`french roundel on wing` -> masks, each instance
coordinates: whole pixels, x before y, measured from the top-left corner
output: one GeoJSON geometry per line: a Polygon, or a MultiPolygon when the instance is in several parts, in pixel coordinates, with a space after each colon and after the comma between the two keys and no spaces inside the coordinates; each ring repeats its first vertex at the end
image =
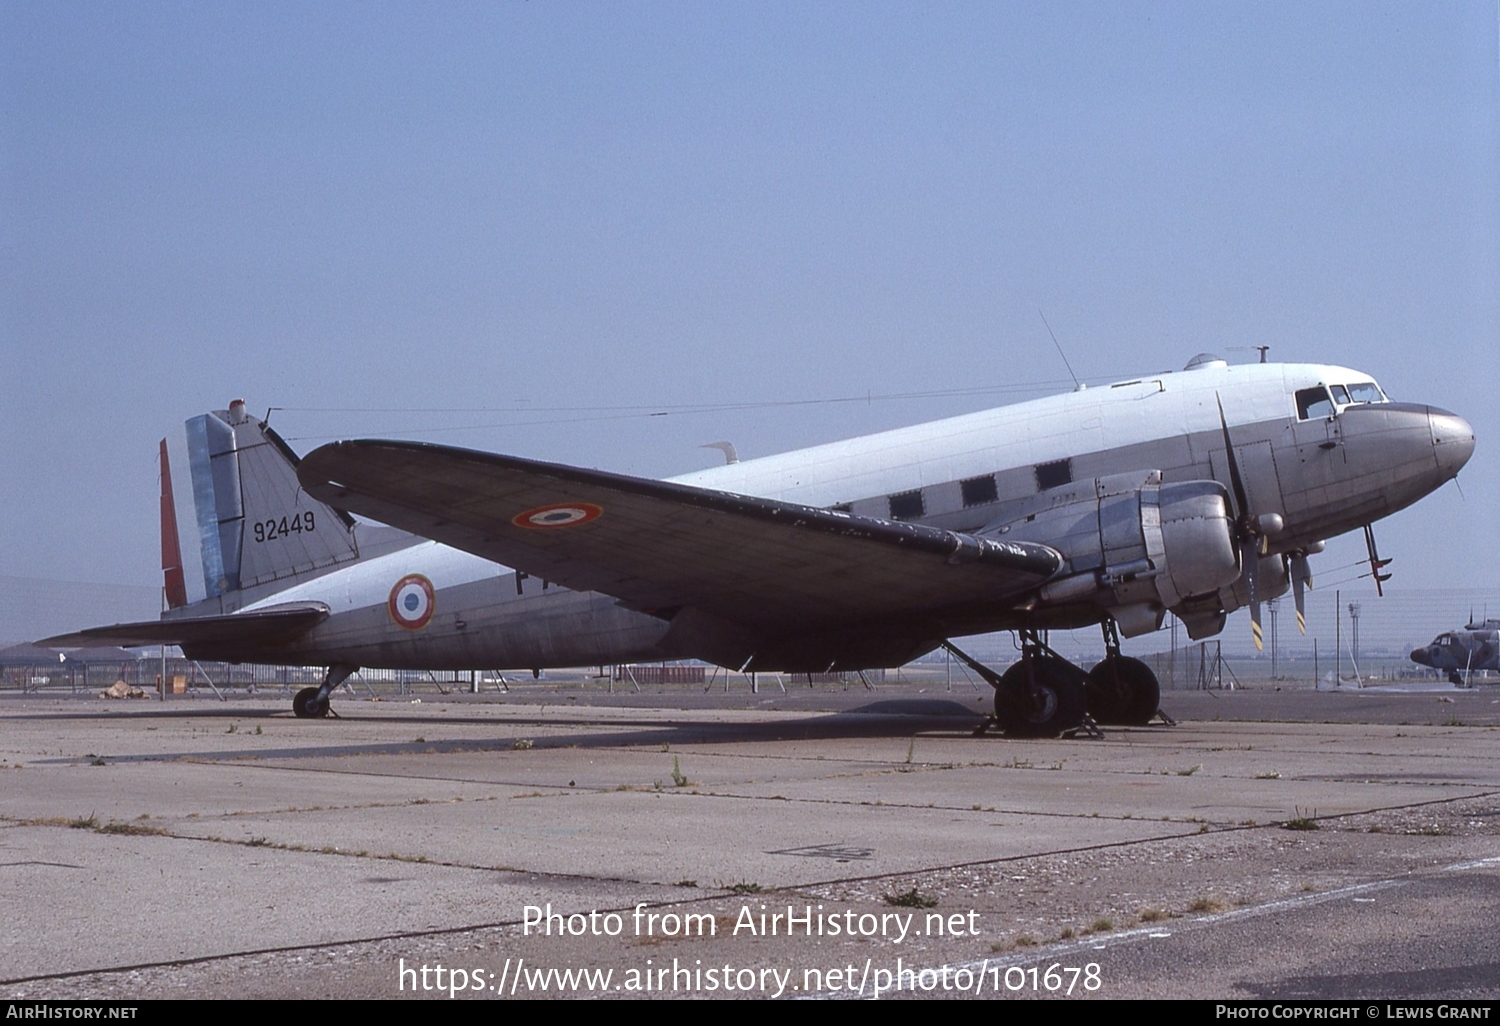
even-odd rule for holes
{"type": "Polygon", "coordinates": [[[388,609],[393,622],[408,630],[418,630],[426,626],[431,619],[435,610],[435,590],[429,579],[419,574],[412,574],[404,577],[393,586],[388,599],[388,609]]]}
{"type": "Polygon", "coordinates": [[[511,522],[516,526],[527,529],[550,529],[570,527],[590,522],[601,516],[603,512],[602,507],[591,503],[577,502],[548,505],[527,510],[513,517],[511,522]]]}

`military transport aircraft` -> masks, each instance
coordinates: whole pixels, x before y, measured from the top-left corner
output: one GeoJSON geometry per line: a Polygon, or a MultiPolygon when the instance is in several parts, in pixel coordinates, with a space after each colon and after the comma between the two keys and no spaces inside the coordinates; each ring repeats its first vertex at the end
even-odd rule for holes
{"type": "Polygon", "coordinates": [[[47,644],[178,644],[192,658],[327,665],[325,682],[295,696],[297,716],[325,716],[332,690],[358,668],[536,668],[693,658],[741,671],[821,672],[898,666],[945,645],[996,687],[995,716],[1011,734],[1053,736],[1085,721],[1144,723],[1157,712],[1158,682],[1144,663],[1120,655],[1119,639],[1157,630],[1170,610],[1196,639],[1219,633],[1229,612],[1247,605],[1258,645],[1261,601],[1310,584],[1309,553],[1419,500],[1455,476],[1472,454],[1475,433],[1462,417],[1430,406],[1391,401],[1369,374],[1333,365],[1231,364],[1202,354],[1184,369],[686,474],[666,482],[415,442],[339,441],[299,457],[240,402],[186,422],[189,563],[185,570],[167,442],[161,448],[164,613],[161,621],[97,628],[47,640],[47,644]],[[1101,624],[1108,656],[1086,673],[1047,647],[1045,631],[1101,624]],[[1002,675],[970,659],[950,639],[999,630],[1018,632],[1022,658],[1002,675]]]}
{"type": "Polygon", "coordinates": [[[1412,650],[1410,657],[1415,663],[1446,672],[1451,684],[1462,687],[1470,686],[1474,671],[1500,671],[1500,620],[1487,619],[1482,622],[1473,622],[1471,613],[1471,621],[1461,630],[1449,631],[1439,634],[1430,645],[1412,650]]]}

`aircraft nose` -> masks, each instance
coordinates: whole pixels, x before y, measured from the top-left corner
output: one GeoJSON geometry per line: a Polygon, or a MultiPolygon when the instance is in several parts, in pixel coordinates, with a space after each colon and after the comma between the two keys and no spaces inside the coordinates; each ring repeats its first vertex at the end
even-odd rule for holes
{"type": "Polygon", "coordinates": [[[1472,455],[1475,444],[1475,434],[1472,425],[1462,417],[1432,406],[1429,410],[1429,420],[1436,459],[1439,467],[1448,478],[1455,477],[1472,455]]]}
{"type": "Polygon", "coordinates": [[[1432,661],[1428,649],[1424,648],[1416,648],[1410,654],[1411,661],[1421,665],[1432,666],[1432,661]]]}

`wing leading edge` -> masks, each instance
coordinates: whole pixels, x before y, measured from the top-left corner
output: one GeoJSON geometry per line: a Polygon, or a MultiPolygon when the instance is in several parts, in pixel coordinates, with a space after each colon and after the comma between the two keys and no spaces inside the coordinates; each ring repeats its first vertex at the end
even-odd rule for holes
{"type": "Polygon", "coordinates": [[[764,638],[938,617],[946,611],[1005,604],[1055,573],[1062,561],[1057,552],[1041,544],[998,542],[915,524],[877,520],[802,505],[500,455],[420,443],[360,440],[327,444],[306,456],[298,473],[304,489],[320,500],[571,588],[611,595],[628,607],[673,620],[685,609],[701,631],[704,617],[741,633],[739,648],[756,646],[751,635],[764,638]]]}

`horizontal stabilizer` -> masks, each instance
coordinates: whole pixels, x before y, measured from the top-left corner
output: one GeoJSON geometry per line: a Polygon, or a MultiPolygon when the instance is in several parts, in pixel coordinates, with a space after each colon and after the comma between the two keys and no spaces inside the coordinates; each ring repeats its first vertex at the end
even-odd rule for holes
{"type": "Polygon", "coordinates": [[[682,607],[693,607],[733,623],[774,631],[802,630],[1007,601],[1053,575],[1062,559],[1045,544],[993,541],[917,524],[886,521],[803,505],[494,454],[408,442],[352,441],[325,445],[306,456],[299,469],[300,482],[314,498],[572,588],[612,595],[629,607],[670,618],[682,607]]]}
{"type": "Polygon", "coordinates": [[[297,603],[232,614],[201,617],[166,618],[158,620],[99,627],[44,639],[36,644],[54,648],[67,648],[100,645],[138,646],[163,644],[185,646],[240,643],[266,645],[289,642],[328,617],[329,609],[321,603],[297,603]]]}

